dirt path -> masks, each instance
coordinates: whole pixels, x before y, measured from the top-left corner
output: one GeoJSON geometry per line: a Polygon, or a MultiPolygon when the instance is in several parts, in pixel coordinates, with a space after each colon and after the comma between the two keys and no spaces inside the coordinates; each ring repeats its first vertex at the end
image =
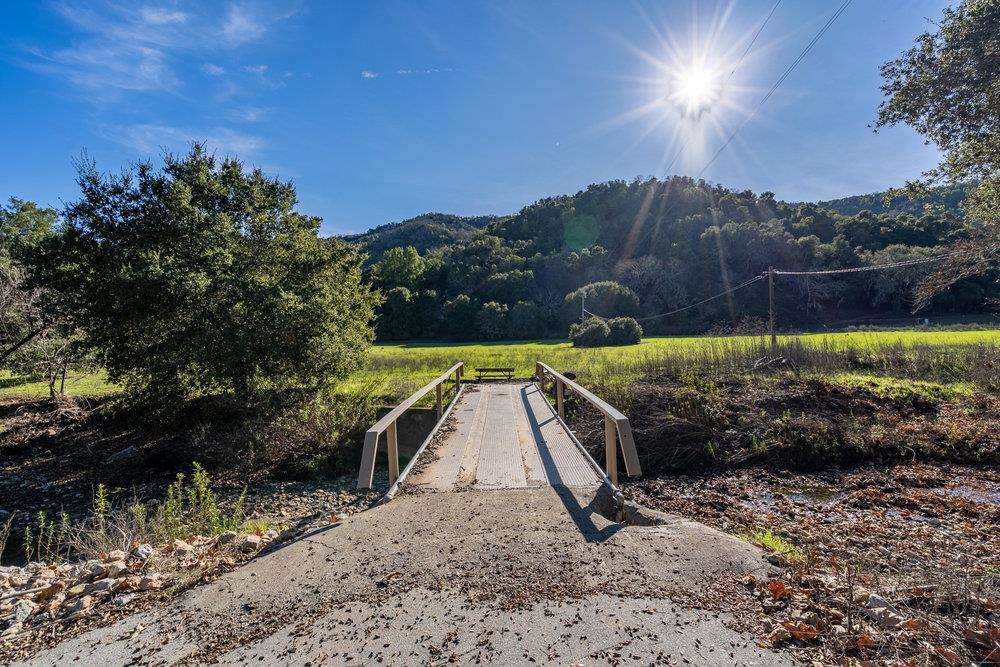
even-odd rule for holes
{"type": "Polygon", "coordinates": [[[756,646],[750,637],[726,626],[739,618],[718,610],[742,608],[741,576],[767,569],[757,548],[700,524],[673,517],[658,527],[620,527],[593,511],[588,499],[561,486],[523,489],[410,494],[307,535],[206,586],[188,592],[166,608],[146,612],[66,642],[26,663],[99,665],[221,662],[229,664],[431,664],[441,662],[511,664],[550,662],[554,664],[786,664],[789,659],[756,646]],[[685,604],[693,600],[716,610],[692,610],[685,604]]]}

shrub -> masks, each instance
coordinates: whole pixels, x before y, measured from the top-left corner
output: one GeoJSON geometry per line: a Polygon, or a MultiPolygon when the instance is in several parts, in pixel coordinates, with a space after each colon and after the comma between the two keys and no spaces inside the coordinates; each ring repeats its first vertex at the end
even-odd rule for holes
{"type": "Polygon", "coordinates": [[[570,326],[569,336],[573,343],[574,347],[595,347],[608,345],[611,334],[609,326],[603,321],[597,318],[591,318],[581,323],[575,323],[570,326]]]}
{"type": "Polygon", "coordinates": [[[641,340],[643,332],[642,328],[634,318],[628,317],[620,317],[611,319],[607,322],[610,332],[609,345],[629,345],[638,344],[641,340]]]}

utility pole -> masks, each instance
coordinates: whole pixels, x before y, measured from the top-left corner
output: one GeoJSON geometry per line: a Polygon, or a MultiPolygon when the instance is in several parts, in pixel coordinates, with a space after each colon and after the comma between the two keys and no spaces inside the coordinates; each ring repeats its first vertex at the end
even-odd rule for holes
{"type": "Polygon", "coordinates": [[[776,339],[775,322],[774,280],[774,270],[772,265],[768,270],[768,284],[769,306],[769,328],[771,345],[772,349],[776,348],[777,343],[776,339]]]}

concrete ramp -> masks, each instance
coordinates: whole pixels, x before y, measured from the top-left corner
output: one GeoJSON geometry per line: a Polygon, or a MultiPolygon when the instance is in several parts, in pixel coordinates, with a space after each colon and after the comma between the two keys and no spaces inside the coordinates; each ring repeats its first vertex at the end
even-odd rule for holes
{"type": "Polygon", "coordinates": [[[472,488],[485,490],[558,486],[581,488],[599,487],[601,479],[577,447],[535,383],[510,383],[468,385],[452,410],[451,418],[407,480],[408,485],[440,491],[472,488]]]}

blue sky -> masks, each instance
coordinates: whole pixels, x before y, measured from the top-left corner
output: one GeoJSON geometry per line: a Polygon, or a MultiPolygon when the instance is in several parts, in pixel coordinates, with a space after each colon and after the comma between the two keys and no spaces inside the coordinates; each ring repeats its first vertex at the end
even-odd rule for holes
{"type": "MultiPolygon", "coordinates": [[[[303,211],[323,217],[326,234],[356,231],[430,211],[464,214],[510,213],[543,196],[575,192],[592,182],[672,172],[695,175],[834,11],[838,1],[782,0],[745,59],[741,57],[775,0],[727,2],[435,2],[259,2],[105,1],[89,2],[4,2],[0,8],[0,81],[5,101],[0,107],[0,197],[14,195],[56,207],[77,197],[72,161],[85,149],[107,171],[199,140],[296,183],[303,211]],[[699,53],[719,99],[699,117],[685,116],[668,94],[692,60],[699,53]]],[[[871,132],[880,97],[878,65],[905,50],[946,4],[941,0],[855,0],[703,176],[735,189],[769,190],[786,200],[824,199],[879,190],[913,178],[936,163],[937,153],[907,127],[871,132]]]]}

